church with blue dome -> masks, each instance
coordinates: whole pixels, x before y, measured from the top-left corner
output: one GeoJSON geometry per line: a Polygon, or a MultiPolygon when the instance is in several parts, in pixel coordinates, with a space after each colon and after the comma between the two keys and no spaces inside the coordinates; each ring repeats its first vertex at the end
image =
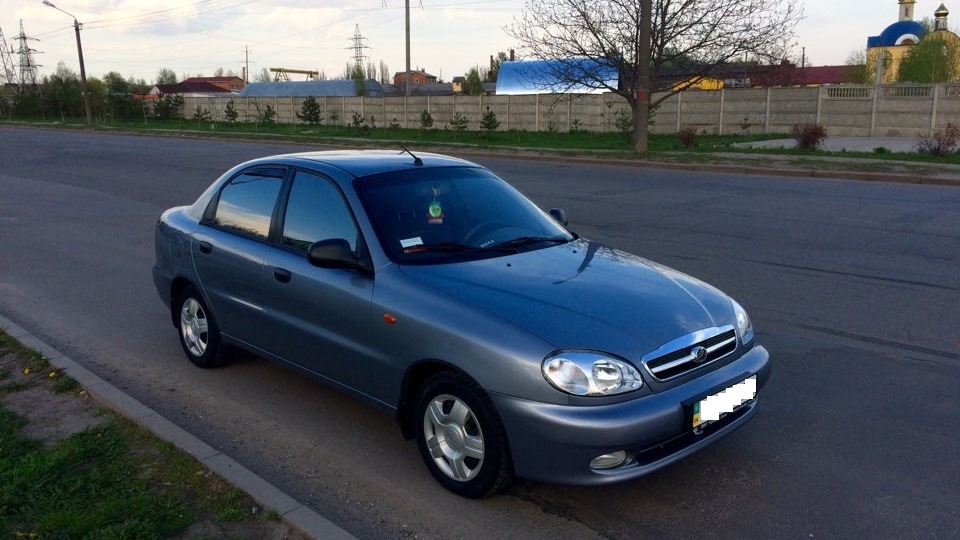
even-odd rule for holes
{"type": "Polygon", "coordinates": [[[868,48],[877,47],[888,47],[917,44],[928,32],[922,23],[913,20],[916,0],[899,0],[900,10],[899,20],[889,26],[879,35],[868,38],[868,48]]]}
{"type": "Polygon", "coordinates": [[[921,22],[914,20],[916,0],[898,0],[899,8],[899,20],[885,28],[879,35],[868,37],[867,42],[867,62],[872,71],[876,72],[878,58],[884,58],[883,64],[879,71],[883,83],[891,83],[896,81],[899,66],[908,49],[922,40],[933,37],[953,41],[958,39],[956,35],[948,29],[947,19],[949,12],[943,3],[934,13],[934,19],[932,31],[921,22]]]}

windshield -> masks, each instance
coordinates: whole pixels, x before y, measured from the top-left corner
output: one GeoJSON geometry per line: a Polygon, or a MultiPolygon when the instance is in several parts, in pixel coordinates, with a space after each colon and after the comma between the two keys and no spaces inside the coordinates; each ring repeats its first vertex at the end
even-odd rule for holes
{"type": "Polygon", "coordinates": [[[357,179],[355,185],[384,250],[394,262],[406,264],[436,264],[511,254],[522,250],[539,249],[572,240],[573,236],[558,223],[506,182],[484,169],[463,167],[435,168],[418,167],[414,169],[380,174],[357,179]]]}

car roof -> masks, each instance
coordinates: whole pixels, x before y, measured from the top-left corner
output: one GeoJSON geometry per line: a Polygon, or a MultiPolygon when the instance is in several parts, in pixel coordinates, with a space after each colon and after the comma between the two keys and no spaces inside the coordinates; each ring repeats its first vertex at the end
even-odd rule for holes
{"type": "Polygon", "coordinates": [[[319,165],[324,165],[336,167],[356,177],[366,176],[380,173],[411,169],[417,167],[478,167],[477,164],[461,159],[443,155],[423,152],[414,152],[412,156],[407,150],[338,150],[336,151],[318,151],[278,155],[259,159],[250,163],[280,163],[315,168],[319,165]],[[414,155],[421,160],[421,165],[416,165],[414,155]]]}

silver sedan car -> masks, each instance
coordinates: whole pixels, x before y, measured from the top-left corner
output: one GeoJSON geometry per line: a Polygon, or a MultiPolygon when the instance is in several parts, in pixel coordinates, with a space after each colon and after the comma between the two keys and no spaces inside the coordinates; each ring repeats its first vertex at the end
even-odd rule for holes
{"type": "Polygon", "coordinates": [[[769,353],[757,343],[749,316],[734,300],[707,284],[654,262],[589,241],[567,230],[563,210],[545,212],[492,172],[467,160],[403,151],[320,152],[284,155],[253,160],[229,170],[191,205],[166,210],[157,224],[154,281],[188,358],[203,369],[222,365],[238,347],[288,366],[393,412],[406,439],[415,439],[427,468],[444,487],[466,497],[482,497],[506,487],[514,477],[579,485],[611,483],[638,477],[688,456],[745,424],[757,411],[757,394],[770,375],[769,353]]]}

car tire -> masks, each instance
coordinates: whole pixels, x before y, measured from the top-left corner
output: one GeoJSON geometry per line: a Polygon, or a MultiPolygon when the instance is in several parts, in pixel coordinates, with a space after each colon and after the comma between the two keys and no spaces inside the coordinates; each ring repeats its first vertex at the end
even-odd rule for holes
{"type": "Polygon", "coordinates": [[[419,450],[428,469],[438,482],[451,491],[464,497],[479,498],[494,494],[509,485],[514,478],[507,439],[500,417],[484,391],[470,378],[458,372],[442,372],[428,379],[419,393],[415,428],[419,450]]]}
{"type": "Polygon", "coordinates": [[[201,368],[213,368],[225,364],[228,360],[225,347],[221,341],[219,329],[213,314],[195,287],[189,286],[181,293],[175,305],[176,309],[174,314],[181,344],[185,353],[192,363],[201,368]]]}

